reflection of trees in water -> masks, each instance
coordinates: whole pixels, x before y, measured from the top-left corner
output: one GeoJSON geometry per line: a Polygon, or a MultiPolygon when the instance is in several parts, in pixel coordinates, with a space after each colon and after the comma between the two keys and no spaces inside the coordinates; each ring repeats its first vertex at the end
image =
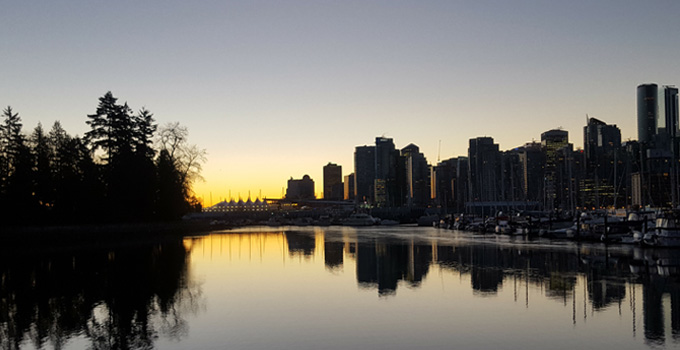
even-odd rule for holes
{"type": "Polygon", "coordinates": [[[3,254],[0,260],[1,283],[0,288],[0,347],[7,349],[19,348],[22,342],[29,341],[39,348],[49,343],[56,349],[62,348],[68,339],[84,334],[91,343],[91,349],[153,349],[155,339],[161,335],[178,339],[187,333],[187,324],[183,317],[187,313],[195,313],[201,302],[200,288],[189,280],[187,262],[188,253],[181,240],[177,240],[160,244],[71,253],[63,252],[3,254]]]}

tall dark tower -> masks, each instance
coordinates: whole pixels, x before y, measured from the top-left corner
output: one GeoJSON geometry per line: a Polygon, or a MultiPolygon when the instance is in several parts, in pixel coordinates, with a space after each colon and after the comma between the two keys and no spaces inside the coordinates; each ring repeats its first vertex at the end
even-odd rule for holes
{"type": "Polygon", "coordinates": [[[323,198],[327,200],[342,200],[344,196],[344,189],[342,181],[342,166],[335,164],[329,162],[326,166],[323,167],[323,173],[324,189],[323,198]]]}
{"type": "Polygon", "coordinates": [[[469,158],[469,170],[468,174],[469,188],[470,193],[469,200],[474,202],[483,201],[497,201],[499,197],[497,189],[499,187],[500,175],[500,158],[499,145],[494,143],[493,137],[478,137],[469,140],[468,156],[469,158]]]}
{"type": "Polygon", "coordinates": [[[541,134],[541,143],[545,152],[546,157],[546,161],[544,173],[545,208],[550,210],[559,208],[564,209],[570,209],[567,196],[564,195],[565,189],[569,188],[568,178],[562,176],[565,160],[565,156],[569,156],[569,151],[568,132],[564,130],[554,129],[545,132],[541,134]]]}
{"type": "Polygon", "coordinates": [[[666,131],[671,139],[678,136],[678,131],[680,127],[679,123],[678,106],[678,88],[674,86],[664,86],[664,105],[665,123],[666,131]]]}
{"type": "Polygon", "coordinates": [[[357,146],[354,155],[354,197],[356,201],[360,203],[366,201],[372,204],[374,197],[375,162],[375,146],[357,146]]]}
{"type": "Polygon", "coordinates": [[[376,137],[375,144],[375,168],[374,197],[375,203],[379,206],[392,206],[396,200],[397,192],[396,186],[397,174],[397,161],[398,151],[396,151],[394,143],[391,138],[381,137],[376,137]]]}
{"type": "Polygon", "coordinates": [[[637,87],[637,102],[638,112],[637,116],[638,120],[638,138],[639,142],[649,144],[657,133],[657,121],[659,112],[658,107],[658,86],[655,84],[642,84],[637,87]]]}
{"type": "Polygon", "coordinates": [[[623,186],[625,169],[622,162],[624,157],[617,155],[621,147],[621,131],[616,125],[610,125],[595,118],[588,118],[587,124],[584,128],[584,143],[586,175],[582,182],[581,203],[587,207],[615,206],[625,203],[624,194],[618,190],[626,190],[623,186]],[[623,165],[617,167],[617,163],[621,163],[623,165]]]}

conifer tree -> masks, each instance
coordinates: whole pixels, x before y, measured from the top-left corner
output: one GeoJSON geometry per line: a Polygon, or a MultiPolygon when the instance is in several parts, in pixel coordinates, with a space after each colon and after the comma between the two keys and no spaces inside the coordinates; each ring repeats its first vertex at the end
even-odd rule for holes
{"type": "Polygon", "coordinates": [[[37,210],[36,217],[42,219],[47,219],[50,208],[53,204],[54,198],[52,159],[53,156],[49,142],[48,137],[43,130],[42,126],[40,122],[31,135],[29,140],[31,145],[33,164],[33,188],[34,200],[37,201],[37,210]]]}
{"type": "Polygon", "coordinates": [[[22,124],[19,115],[8,106],[3,112],[3,121],[0,125],[0,149],[2,153],[2,162],[0,172],[1,187],[0,192],[0,211],[7,215],[9,221],[20,222],[29,217],[32,207],[32,159],[30,150],[26,143],[26,139],[22,132],[22,124]]]}

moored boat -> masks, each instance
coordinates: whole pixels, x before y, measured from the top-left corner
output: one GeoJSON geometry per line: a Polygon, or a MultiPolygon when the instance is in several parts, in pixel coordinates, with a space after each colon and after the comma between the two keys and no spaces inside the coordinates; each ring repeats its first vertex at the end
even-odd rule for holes
{"type": "Polygon", "coordinates": [[[656,217],[655,227],[649,232],[645,234],[642,240],[642,243],[649,246],[666,247],[680,247],[680,213],[673,211],[675,212],[668,212],[660,214],[656,217]]]}
{"type": "Polygon", "coordinates": [[[348,218],[343,221],[343,226],[371,226],[377,224],[378,220],[370,215],[365,213],[354,213],[348,218]]]}

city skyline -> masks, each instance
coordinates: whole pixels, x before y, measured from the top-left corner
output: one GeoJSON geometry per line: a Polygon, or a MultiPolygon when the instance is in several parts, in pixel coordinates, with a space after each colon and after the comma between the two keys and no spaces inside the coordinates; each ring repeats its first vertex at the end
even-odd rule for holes
{"type": "Polygon", "coordinates": [[[666,85],[680,84],[680,39],[663,34],[678,31],[674,16],[680,5],[673,2],[572,2],[568,4],[537,4],[530,2],[413,2],[273,3],[204,2],[200,4],[123,2],[108,6],[72,1],[65,4],[8,4],[0,15],[3,41],[8,49],[0,60],[4,85],[0,89],[0,105],[10,105],[21,117],[27,134],[40,122],[47,129],[57,120],[73,135],[87,132],[86,115],[95,112],[98,97],[110,90],[136,111],[146,106],[160,124],[179,122],[189,128],[189,141],[209,151],[203,174],[207,182],[194,184],[196,195],[214,203],[227,196],[280,197],[290,177],[299,178],[307,174],[321,185],[323,166],[330,161],[343,167],[343,177],[352,172],[353,147],[370,144],[380,134],[395,140],[397,148],[415,143],[430,163],[467,154],[468,139],[489,135],[505,150],[539,139],[542,132],[560,127],[570,133],[570,142],[582,149],[582,130],[587,115],[620,127],[622,140],[637,139],[636,86],[647,83],[666,85]]]}

